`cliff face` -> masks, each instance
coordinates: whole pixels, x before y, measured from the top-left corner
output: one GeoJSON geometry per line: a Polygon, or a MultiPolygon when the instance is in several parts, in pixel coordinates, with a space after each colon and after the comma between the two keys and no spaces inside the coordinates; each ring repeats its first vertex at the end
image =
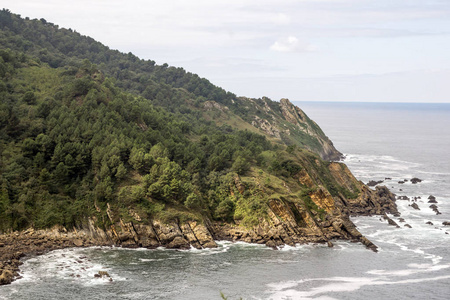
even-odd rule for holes
{"type": "MultiPolygon", "coordinates": [[[[18,271],[21,263],[19,259],[24,256],[40,254],[50,250],[69,247],[116,245],[130,248],[143,247],[152,249],[162,246],[175,249],[188,249],[192,247],[199,249],[217,247],[216,240],[241,241],[262,244],[275,248],[280,246],[310,243],[326,243],[332,248],[332,240],[341,239],[359,242],[375,252],[377,247],[360,233],[348,217],[353,216],[391,213],[398,216],[393,194],[385,187],[378,187],[374,191],[354,178],[346,166],[340,163],[329,163],[328,168],[333,179],[350,192],[359,192],[356,198],[346,197],[341,193],[332,196],[330,192],[319,180],[313,169],[303,169],[292,177],[293,182],[283,182],[284,194],[276,196],[270,192],[270,187],[263,190],[269,197],[266,203],[266,217],[259,219],[257,224],[250,226],[243,226],[238,219],[233,222],[214,222],[205,216],[202,221],[172,219],[172,221],[148,220],[144,224],[140,215],[133,213],[134,219],[127,222],[114,216],[108,204],[107,214],[109,226],[98,226],[98,220],[94,217],[88,218],[76,228],[68,229],[59,225],[47,230],[29,230],[0,235],[0,284],[6,284],[20,277],[18,271]],[[301,194],[295,192],[295,183],[307,190],[301,194]]],[[[247,184],[236,176],[234,183],[237,193],[245,193],[247,184]]]]}
{"type": "Polygon", "coordinates": [[[0,232],[9,232],[0,236],[0,284],[9,282],[16,276],[21,256],[63,247],[101,245],[116,245],[127,247],[211,248],[217,246],[215,240],[222,239],[265,244],[271,247],[311,242],[327,242],[331,247],[333,239],[348,239],[358,241],[375,250],[376,246],[360,235],[348,216],[396,213],[393,195],[385,188],[370,189],[354,178],[344,164],[326,162],[340,159],[342,155],[313,120],[287,99],[276,102],[264,97],[260,99],[237,97],[184,70],[139,60],[136,56],[115,52],[91,39],[39,20],[26,20],[3,9],[0,13],[0,69],[7,70],[0,75],[0,97],[6,98],[0,132],[2,139],[0,173],[0,232]],[[100,71],[88,59],[102,67],[100,71]],[[52,228],[37,231],[32,228],[52,228]]]}
{"type": "Polygon", "coordinates": [[[289,145],[296,145],[302,148],[305,148],[320,155],[323,160],[340,160],[344,156],[335,148],[333,144],[316,123],[312,120],[298,107],[292,104],[289,100],[284,98],[277,102],[272,101],[268,98],[264,98],[260,101],[246,98],[241,98],[242,101],[250,102],[247,107],[251,106],[258,111],[259,115],[254,115],[251,124],[269,136],[276,138],[289,145]]]}

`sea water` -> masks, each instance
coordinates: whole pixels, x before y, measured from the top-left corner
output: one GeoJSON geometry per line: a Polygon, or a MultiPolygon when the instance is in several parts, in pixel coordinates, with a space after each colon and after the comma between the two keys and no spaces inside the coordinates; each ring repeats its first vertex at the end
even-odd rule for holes
{"type": "Polygon", "coordinates": [[[380,180],[399,196],[417,197],[418,210],[411,207],[412,201],[398,200],[397,204],[405,224],[391,216],[401,228],[390,226],[378,216],[353,218],[359,230],[379,247],[379,253],[374,253],[358,243],[337,240],[333,249],[321,244],[301,245],[274,250],[260,245],[241,243],[220,242],[216,249],[178,251],[161,248],[154,250],[141,249],[137,250],[103,247],[56,250],[44,255],[26,259],[21,267],[22,278],[7,286],[0,286],[0,299],[221,299],[220,292],[230,299],[339,299],[448,299],[450,295],[450,233],[450,227],[441,224],[450,219],[450,104],[388,104],[316,103],[300,102],[296,104],[318,123],[340,151],[346,155],[345,162],[359,180],[380,180]],[[435,195],[441,215],[436,215],[429,207],[428,198],[435,195]],[[112,279],[93,277],[100,270],[108,272],[112,279]],[[414,177],[422,179],[421,183],[413,184],[408,180],[414,177]],[[412,228],[404,227],[407,222],[412,228]],[[429,220],[433,225],[426,224],[429,220]]]}

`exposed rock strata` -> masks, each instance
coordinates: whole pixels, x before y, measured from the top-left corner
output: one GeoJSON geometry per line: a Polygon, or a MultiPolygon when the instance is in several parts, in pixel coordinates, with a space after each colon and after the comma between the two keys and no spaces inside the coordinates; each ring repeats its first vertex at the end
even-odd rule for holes
{"type": "Polygon", "coordinates": [[[250,102],[252,106],[256,106],[262,114],[258,116],[255,115],[250,122],[254,127],[258,128],[268,135],[275,138],[289,141],[288,144],[303,140],[298,136],[308,136],[313,142],[300,145],[320,155],[323,160],[334,161],[341,160],[344,156],[334,146],[333,144],[316,123],[312,120],[298,107],[292,104],[289,100],[284,98],[280,100],[278,107],[270,108],[265,99],[264,106],[257,104],[255,99],[245,98],[240,99],[250,102]],[[297,136],[297,138],[291,139],[290,136],[297,136]]]}
{"type": "MultiPolygon", "coordinates": [[[[25,255],[36,255],[50,250],[69,247],[80,247],[100,245],[112,245],[132,248],[143,247],[151,249],[161,246],[177,249],[188,249],[192,247],[199,249],[217,247],[216,240],[242,241],[263,244],[274,248],[284,245],[291,245],[307,243],[326,243],[331,247],[333,239],[342,239],[360,242],[370,249],[376,251],[377,247],[360,233],[351,221],[349,216],[368,215],[384,215],[388,213],[398,216],[394,196],[385,186],[378,186],[373,190],[354,178],[346,166],[339,163],[330,163],[327,168],[338,184],[359,196],[354,199],[348,199],[342,195],[332,196],[326,188],[317,182],[317,178],[303,170],[295,176],[299,183],[310,188],[309,198],[319,210],[310,210],[303,200],[299,199],[288,189],[286,195],[271,199],[267,203],[267,218],[259,220],[259,224],[251,228],[240,226],[238,220],[234,223],[211,222],[206,216],[202,221],[183,221],[162,222],[158,220],[147,220],[143,222],[141,217],[135,216],[134,221],[128,222],[118,219],[108,207],[106,213],[111,225],[105,228],[98,227],[95,219],[89,218],[77,228],[67,230],[61,227],[36,231],[32,229],[23,232],[0,235],[0,284],[7,284],[18,276],[19,259],[25,255]]],[[[244,186],[237,177],[234,181],[238,192],[244,192],[244,186]]]]}

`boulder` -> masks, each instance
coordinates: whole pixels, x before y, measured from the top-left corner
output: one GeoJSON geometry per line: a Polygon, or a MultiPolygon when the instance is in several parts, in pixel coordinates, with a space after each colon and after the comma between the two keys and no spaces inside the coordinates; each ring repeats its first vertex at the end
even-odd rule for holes
{"type": "Polygon", "coordinates": [[[14,273],[9,270],[5,269],[1,271],[0,280],[0,285],[2,285],[11,283],[14,277],[14,273]]]}
{"type": "Polygon", "coordinates": [[[450,226],[450,221],[444,221],[442,224],[445,226],[450,226]]]}
{"type": "Polygon", "coordinates": [[[430,221],[429,221],[424,224],[433,225],[435,225],[430,221]]]}
{"type": "Polygon", "coordinates": [[[388,221],[388,224],[392,226],[397,226],[395,227],[399,228],[399,225],[385,214],[384,213],[383,218],[388,221]]]}
{"type": "Polygon", "coordinates": [[[417,210],[420,210],[419,205],[418,207],[417,203],[413,203],[412,205],[411,203],[411,207],[412,207],[417,210]]]}
{"type": "Polygon", "coordinates": [[[167,246],[168,248],[175,249],[189,249],[190,247],[190,245],[188,241],[182,237],[180,236],[176,236],[167,246]]]}
{"type": "Polygon", "coordinates": [[[413,228],[408,224],[403,225],[408,228],[413,228]]]}
{"type": "Polygon", "coordinates": [[[436,198],[432,195],[431,194],[428,198],[429,202],[428,200],[428,203],[437,203],[436,198]]]}
{"type": "Polygon", "coordinates": [[[415,177],[411,179],[411,183],[414,184],[422,182],[422,180],[418,178],[415,177]]]}
{"type": "Polygon", "coordinates": [[[438,211],[438,207],[434,204],[433,204],[429,206],[436,214],[437,215],[441,214],[439,210],[438,211]]]}
{"type": "Polygon", "coordinates": [[[75,246],[78,247],[82,247],[84,245],[83,240],[79,239],[75,239],[72,241],[75,246]]]}

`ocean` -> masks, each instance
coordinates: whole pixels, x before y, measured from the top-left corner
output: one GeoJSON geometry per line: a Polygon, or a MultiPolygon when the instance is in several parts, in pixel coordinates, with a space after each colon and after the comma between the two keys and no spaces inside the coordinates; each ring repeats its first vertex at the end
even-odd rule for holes
{"type": "Polygon", "coordinates": [[[57,250],[41,256],[26,259],[21,267],[23,278],[9,285],[0,287],[0,299],[221,299],[220,293],[230,299],[448,299],[450,294],[450,227],[441,223],[450,219],[450,104],[332,103],[294,102],[319,124],[338,149],[346,155],[345,162],[357,178],[363,181],[380,180],[398,196],[406,196],[411,200],[398,200],[397,204],[404,222],[397,217],[391,216],[401,228],[388,225],[380,216],[352,218],[359,230],[380,248],[378,254],[368,250],[361,244],[337,240],[333,249],[321,244],[302,245],[273,250],[264,246],[242,243],[219,242],[218,249],[177,251],[160,248],[155,250],[99,247],[57,250]],[[435,197],[440,215],[436,215],[428,203],[430,194],[435,197]],[[101,270],[107,271],[113,280],[94,278],[94,274],[101,270]],[[415,184],[409,180],[415,177],[423,181],[415,184]],[[419,210],[412,207],[413,202],[418,204],[419,210]]]}

